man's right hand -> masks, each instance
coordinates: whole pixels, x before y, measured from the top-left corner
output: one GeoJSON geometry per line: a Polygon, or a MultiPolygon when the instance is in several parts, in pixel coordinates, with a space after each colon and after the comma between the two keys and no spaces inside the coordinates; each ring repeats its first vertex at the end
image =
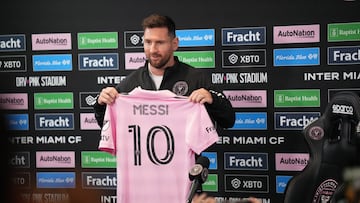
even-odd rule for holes
{"type": "Polygon", "coordinates": [[[113,103],[119,94],[115,87],[107,87],[105,88],[103,88],[97,100],[98,104],[102,105],[109,104],[113,103]]]}

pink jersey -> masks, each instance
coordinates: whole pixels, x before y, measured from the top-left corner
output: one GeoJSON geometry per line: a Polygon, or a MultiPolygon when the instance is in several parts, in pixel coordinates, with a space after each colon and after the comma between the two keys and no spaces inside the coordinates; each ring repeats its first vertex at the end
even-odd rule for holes
{"type": "Polygon", "coordinates": [[[161,202],[182,203],[186,202],[191,183],[188,176],[189,170],[195,163],[195,153],[199,154],[218,140],[218,134],[203,104],[190,102],[185,96],[180,98],[168,90],[152,91],[136,88],[127,95],[120,95],[112,105],[108,105],[105,114],[103,127],[101,131],[101,139],[99,143],[99,149],[117,155],[117,203],[157,203],[161,202]]]}

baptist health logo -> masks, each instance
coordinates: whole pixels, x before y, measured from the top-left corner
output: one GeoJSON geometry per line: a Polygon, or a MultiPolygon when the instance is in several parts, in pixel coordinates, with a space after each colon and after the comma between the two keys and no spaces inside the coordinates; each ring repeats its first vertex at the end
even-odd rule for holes
{"type": "Polygon", "coordinates": [[[57,93],[34,93],[34,108],[37,109],[73,109],[74,104],[73,99],[73,93],[71,92],[59,92],[57,93]]]}
{"type": "Polygon", "coordinates": [[[106,152],[98,151],[82,151],[81,154],[81,164],[82,168],[116,168],[116,157],[106,152]]]}
{"type": "Polygon", "coordinates": [[[118,47],[118,33],[116,32],[90,32],[88,33],[78,33],[78,49],[117,49],[118,47]]]}
{"type": "Polygon", "coordinates": [[[293,90],[274,90],[274,106],[277,107],[320,107],[320,90],[318,89],[295,89],[293,90]]]}
{"type": "Polygon", "coordinates": [[[351,22],[347,23],[340,23],[328,24],[328,41],[330,42],[349,41],[360,41],[360,22],[351,22]]]}

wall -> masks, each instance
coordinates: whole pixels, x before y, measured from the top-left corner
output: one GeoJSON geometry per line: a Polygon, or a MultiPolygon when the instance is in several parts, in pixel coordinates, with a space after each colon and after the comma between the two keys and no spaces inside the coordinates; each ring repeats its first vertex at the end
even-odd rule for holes
{"type": "Polygon", "coordinates": [[[337,50],[355,53],[359,50],[360,33],[333,38],[328,29],[332,26],[340,28],[336,23],[344,23],[359,33],[360,27],[359,4],[355,2],[333,1],[267,1],[263,0],[241,1],[113,1],[90,1],[6,1],[1,3],[0,58],[1,103],[3,112],[8,116],[5,121],[11,129],[5,133],[10,150],[10,179],[13,190],[10,197],[23,202],[81,202],[96,203],[115,202],[115,191],[113,186],[98,187],[87,185],[85,180],[87,176],[97,174],[114,176],[114,159],[97,152],[99,132],[93,119],[91,106],[85,99],[94,97],[104,86],[112,85],[132,71],[125,55],[143,52],[140,44],[131,44],[130,37],[137,34],[141,37],[141,20],[150,13],[158,12],[171,16],[177,24],[177,29],[187,36],[192,31],[201,29],[213,37],[213,44],[179,47],[179,54],[190,59],[192,54],[201,54],[210,63],[197,63],[211,73],[213,83],[224,89],[233,102],[237,112],[237,123],[234,128],[220,131],[221,140],[204,154],[211,158],[210,177],[204,188],[221,202],[226,199],[253,196],[261,198],[263,202],[282,202],[287,181],[305,167],[309,153],[301,132],[304,123],[280,123],[281,118],[296,120],[306,117],[308,121],[320,116],[332,94],[345,89],[360,92],[359,53],[349,61],[331,60],[330,54],[337,50]],[[118,65],[96,70],[81,66],[82,56],[95,56],[91,54],[103,54],[118,60],[118,65]],[[101,33],[108,32],[116,41],[105,48],[82,46],[80,38],[89,33],[101,33]],[[59,44],[54,48],[33,44],[32,37],[38,34],[50,34],[65,33],[68,41],[62,45],[67,48],[59,50],[59,44]],[[284,31],[311,29],[315,34],[307,37],[274,37],[276,27],[291,26],[303,26],[295,28],[281,27],[284,31]],[[227,42],[224,33],[260,32],[260,39],[249,42],[243,40],[233,43],[227,42]],[[71,126],[46,128],[39,124],[41,118],[52,118],[62,116],[70,119],[71,126]],[[33,63],[37,61],[56,60],[42,57],[48,54],[58,55],[65,63],[55,66],[55,70],[48,71],[49,66],[33,63]],[[68,182],[60,184],[39,183],[39,177],[55,175],[68,182]],[[61,164],[50,160],[48,165],[38,159],[40,152],[67,160],[61,164]],[[230,155],[245,160],[253,158],[252,165],[232,166],[229,162],[230,155]],[[281,102],[281,94],[295,99],[307,96],[312,101],[281,102]],[[21,40],[21,48],[4,43],[11,38],[21,40]],[[229,61],[228,56],[243,56],[243,61],[229,61]],[[99,163],[87,162],[91,157],[93,161],[97,156],[106,161],[99,163]],[[284,56],[294,56],[301,52],[304,58],[296,60],[284,56]],[[57,100],[57,104],[47,105],[38,101],[57,100]],[[243,76],[262,76],[256,79],[241,80],[243,76]],[[251,95],[255,97],[247,102],[238,98],[251,95]],[[244,125],[246,119],[260,122],[256,124],[244,125]],[[58,97],[66,98],[60,105],[58,97]],[[280,38],[286,41],[276,42],[280,38]]]}

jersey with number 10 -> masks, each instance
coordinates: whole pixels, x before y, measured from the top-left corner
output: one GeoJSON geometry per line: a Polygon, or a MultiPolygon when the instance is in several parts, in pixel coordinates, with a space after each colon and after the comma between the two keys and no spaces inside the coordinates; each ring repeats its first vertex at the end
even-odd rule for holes
{"type": "Polygon", "coordinates": [[[195,153],[199,154],[218,140],[218,134],[203,104],[190,102],[186,97],[178,97],[168,90],[152,91],[136,88],[127,95],[120,95],[112,105],[108,105],[105,114],[103,127],[101,131],[101,139],[99,143],[99,149],[116,155],[117,165],[117,203],[157,203],[161,202],[182,203],[186,202],[187,195],[190,189],[189,170],[195,163],[195,153]]]}

